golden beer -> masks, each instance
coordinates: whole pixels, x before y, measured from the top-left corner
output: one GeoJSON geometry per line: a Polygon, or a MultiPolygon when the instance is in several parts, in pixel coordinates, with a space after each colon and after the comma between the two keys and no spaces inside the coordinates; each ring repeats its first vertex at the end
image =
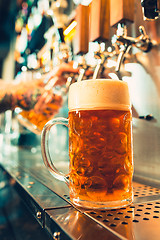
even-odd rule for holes
{"type": "Polygon", "coordinates": [[[117,80],[107,79],[99,79],[95,80],[88,80],[79,82],[71,85],[69,92],[69,145],[70,167],[69,177],[70,197],[71,201],[77,205],[84,207],[99,208],[115,208],[125,206],[132,202],[132,188],[133,166],[132,125],[131,107],[128,87],[127,83],[117,80]]]}
{"type": "MultiPolygon", "coordinates": [[[[32,131],[38,134],[40,134],[44,126],[54,115],[58,113],[59,110],[62,105],[62,97],[59,95],[52,93],[49,95],[48,93],[48,95],[50,98],[49,104],[44,102],[38,108],[38,110],[34,108],[30,110],[24,110],[20,112],[21,117],[18,118],[21,123],[22,124],[32,131]]],[[[37,101],[38,103],[38,100],[37,101]]]]}
{"type": "Polygon", "coordinates": [[[70,197],[73,202],[78,204],[79,199],[88,205],[91,202],[99,203],[100,205],[109,202],[111,206],[116,207],[116,203],[128,199],[132,199],[132,178],[133,172],[132,153],[131,140],[132,142],[131,129],[131,111],[109,110],[80,110],[78,111],[71,111],[69,114],[69,142],[70,164],[70,197]]]}
{"type": "Polygon", "coordinates": [[[132,126],[132,118],[129,91],[127,83],[119,80],[107,79],[98,79],[94,80],[86,80],[74,83],[70,86],[69,91],[68,102],[69,114],[68,119],[64,118],[54,118],[46,124],[42,132],[42,138],[41,142],[43,159],[45,164],[54,177],[62,181],[67,182],[70,192],[70,199],[72,203],[81,207],[96,209],[105,209],[120,208],[131,204],[133,200],[132,188],[133,166],[132,126]],[[70,161],[69,174],[65,175],[57,170],[50,156],[48,145],[49,138],[48,138],[51,127],[57,124],[61,124],[69,127],[69,155],[70,161]]]}

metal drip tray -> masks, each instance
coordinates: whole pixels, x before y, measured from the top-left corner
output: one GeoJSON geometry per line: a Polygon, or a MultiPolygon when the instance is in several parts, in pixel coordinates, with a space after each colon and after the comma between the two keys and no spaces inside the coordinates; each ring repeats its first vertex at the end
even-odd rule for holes
{"type": "MultiPolygon", "coordinates": [[[[134,182],[134,201],[132,205],[120,209],[104,210],[93,210],[79,209],[75,206],[67,208],[55,209],[50,210],[46,212],[46,226],[48,230],[51,225],[51,219],[59,225],[63,231],[71,233],[70,234],[71,239],[91,240],[95,238],[97,240],[101,239],[112,240],[116,240],[120,239],[127,240],[156,240],[160,239],[160,197],[160,188],[158,188],[143,184],[134,182]]],[[[64,195],[63,197],[70,201],[68,195],[64,195]]]]}
{"type": "Polygon", "coordinates": [[[157,188],[150,186],[134,182],[133,184],[134,200],[135,201],[138,199],[136,198],[145,197],[151,196],[155,195],[156,196],[160,194],[160,189],[158,188],[157,188]]]}
{"type": "Polygon", "coordinates": [[[70,202],[69,194],[69,190],[66,184],[55,179],[48,173],[48,171],[43,164],[39,154],[34,156],[28,151],[20,150],[16,154],[12,154],[7,157],[7,162],[5,162],[5,158],[0,159],[2,172],[8,176],[8,181],[24,201],[29,210],[39,223],[52,237],[56,234],[60,234],[60,239],[70,239],[74,240],[78,239],[83,240],[106,240],[117,240],[121,239],[126,240],[156,240],[160,239],[160,182],[151,178],[146,178],[139,175],[135,175],[133,185],[134,200],[132,205],[120,209],[106,210],[94,210],[82,209],[75,206],[70,202]]]}
{"type": "Polygon", "coordinates": [[[134,203],[130,206],[119,209],[106,210],[92,211],[86,211],[84,214],[88,216],[101,225],[109,230],[116,235],[121,239],[131,239],[142,240],[142,239],[146,240],[148,239],[153,240],[160,239],[160,227],[159,229],[160,223],[160,189],[141,184],[134,182],[134,203]],[[153,201],[152,198],[157,199],[153,201]]]}

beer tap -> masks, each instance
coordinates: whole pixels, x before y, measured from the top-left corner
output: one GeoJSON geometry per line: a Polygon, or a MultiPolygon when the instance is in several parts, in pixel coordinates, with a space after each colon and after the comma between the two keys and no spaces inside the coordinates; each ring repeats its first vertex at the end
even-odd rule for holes
{"type": "Polygon", "coordinates": [[[107,50],[102,51],[99,45],[99,50],[95,51],[94,54],[95,59],[97,59],[97,63],[95,69],[94,67],[93,79],[95,79],[99,77],[103,77],[103,73],[105,77],[107,73],[108,76],[112,73],[117,75],[115,76],[117,76],[119,80],[120,78],[121,80],[122,76],[130,76],[130,73],[124,70],[126,69],[122,68],[120,73],[115,71],[116,61],[117,56],[119,56],[119,49],[117,45],[118,44],[113,44],[112,47],[110,45],[107,49],[107,50]]]}
{"type": "Polygon", "coordinates": [[[93,79],[96,79],[97,77],[100,73],[101,72],[102,72],[103,65],[106,59],[104,54],[100,49],[98,52],[97,50],[94,54],[94,56],[97,60],[97,64],[94,71],[93,75],[93,79]]]}
{"type": "Polygon", "coordinates": [[[90,68],[90,65],[87,64],[85,58],[85,56],[83,55],[79,57],[78,62],[78,66],[77,66],[79,69],[79,75],[77,79],[77,82],[82,81],[83,78],[84,80],[86,76],[85,75],[86,71],[90,68]]]}
{"type": "Polygon", "coordinates": [[[94,56],[97,60],[97,64],[94,71],[93,75],[93,79],[95,79],[100,75],[102,74],[105,68],[105,66],[104,65],[108,58],[113,58],[116,54],[116,50],[114,50],[111,52],[105,51],[107,50],[103,51],[102,52],[100,45],[99,46],[99,50],[98,50],[94,52],[94,56]]]}
{"type": "Polygon", "coordinates": [[[91,66],[87,65],[85,58],[85,54],[87,54],[89,49],[89,6],[85,6],[80,4],[76,9],[75,21],[77,22],[76,27],[76,32],[73,43],[73,50],[75,58],[76,58],[79,60],[75,61],[75,65],[79,68],[79,75],[77,79],[77,83],[86,77],[85,74],[88,69],[91,66]]]}
{"type": "Polygon", "coordinates": [[[147,35],[144,27],[142,26],[139,27],[140,36],[136,37],[136,38],[128,36],[127,35],[127,29],[126,25],[124,25],[118,24],[117,34],[116,34],[112,40],[113,42],[117,42],[117,44],[120,44],[119,49],[119,55],[117,61],[116,71],[119,71],[124,58],[126,53],[128,53],[132,46],[137,48],[144,52],[149,52],[153,47],[157,46],[157,44],[153,39],[152,41],[148,35],[147,35]]]}
{"type": "MultiPolygon", "coordinates": [[[[129,52],[129,51],[131,47],[131,45],[129,41],[125,41],[127,42],[123,42],[123,44],[119,44],[118,49],[118,53],[117,56],[118,54],[117,62],[115,70],[117,72],[119,72],[121,64],[122,64],[124,57],[127,52],[129,52]]],[[[117,29],[117,34],[112,37],[112,44],[116,44],[118,45],[117,43],[119,43],[118,40],[120,37],[126,39],[127,35],[127,28],[125,24],[120,24],[119,22],[117,29]]]]}
{"type": "Polygon", "coordinates": [[[144,20],[152,20],[156,19],[160,17],[160,0],[141,0],[142,10],[143,10],[144,20]]]}
{"type": "Polygon", "coordinates": [[[98,50],[94,52],[94,56],[97,60],[97,64],[94,71],[93,75],[93,79],[96,79],[100,73],[102,73],[104,68],[104,64],[107,58],[108,58],[108,54],[107,53],[101,50],[101,45],[100,43],[104,43],[108,41],[110,38],[110,14],[110,0],[92,0],[92,2],[90,8],[90,37],[89,35],[90,42],[95,42],[95,41],[99,43],[99,49],[98,50]],[[96,25],[95,22],[95,15],[96,17],[96,25]]]}
{"type": "Polygon", "coordinates": [[[75,27],[76,31],[74,38],[73,45],[74,55],[83,55],[87,53],[88,53],[89,45],[89,6],[84,6],[80,4],[76,9],[75,21],[77,22],[76,29],[75,27]]]}
{"type": "Polygon", "coordinates": [[[130,50],[131,46],[131,45],[130,41],[126,41],[128,40],[121,42],[124,44],[119,44],[118,39],[126,39],[127,35],[127,28],[134,20],[134,1],[132,0],[113,0],[111,1],[110,2],[110,26],[116,28],[116,35],[113,36],[112,40],[112,44],[117,43],[118,41],[119,46],[119,50],[117,62],[116,71],[117,73],[119,70],[121,65],[124,58],[124,55],[130,50]]]}

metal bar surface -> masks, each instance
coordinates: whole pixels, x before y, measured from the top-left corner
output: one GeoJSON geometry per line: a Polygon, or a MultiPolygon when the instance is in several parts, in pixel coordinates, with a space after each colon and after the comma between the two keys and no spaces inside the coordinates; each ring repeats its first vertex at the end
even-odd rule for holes
{"type": "Polygon", "coordinates": [[[66,184],[55,179],[49,174],[42,161],[40,151],[35,154],[28,150],[17,149],[17,152],[1,156],[1,168],[6,171],[13,186],[17,191],[41,226],[54,238],[54,234],[60,234],[63,239],[120,239],[143,240],[158,239],[160,232],[159,228],[160,220],[160,184],[151,180],[135,177],[134,178],[134,201],[132,205],[118,210],[103,210],[95,211],[77,208],[70,202],[68,189],[66,184]]]}

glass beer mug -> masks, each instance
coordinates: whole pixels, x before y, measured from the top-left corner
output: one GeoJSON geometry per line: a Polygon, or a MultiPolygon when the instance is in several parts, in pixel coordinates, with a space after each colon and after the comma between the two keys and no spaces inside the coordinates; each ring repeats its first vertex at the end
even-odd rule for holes
{"type": "Polygon", "coordinates": [[[41,137],[41,146],[43,159],[45,164],[50,172],[54,177],[67,183],[70,191],[70,199],[72,203],[84,208],[107,209],[118,208],[126,206],[132,203],[133,197],[132,187],[133,167],[132,125],[131,105],[128,87],[127,83],[119,80],[107,79],[98,79],[96,80],[85,80],[74,83],[70,86],[68,100],[69,114],[68,119],[62,118],[56,118],[48,122],[43,129],[41,137]],[[68,126],[69,130],[69,153],[70,163],[68,176],[59,172],[54,165],[51,158],[48,145],[49,137],[49,133],[52,126],[57,124],[62,124],[68,126]]]}
{"type": "Polygon", "coordinates": [[[56,80],[57,79],[53,78],[46,85],[45,83],[37,85],[34,84],[32,89],[31,86],[26,92],[25,90],[25,94],[22,94],[20,88],[20,92],[17,92],[18,105],[20,109],[19,113],[17,117],[20,123],[34,133],[40,135],[43,128],[46,123],[51,119],[52,119],[55,114],[57,114],[62,105],[63,104],[65,91],[67,88],[62,86],[58,88],[58,86],[53,87],[56,80]]]}

